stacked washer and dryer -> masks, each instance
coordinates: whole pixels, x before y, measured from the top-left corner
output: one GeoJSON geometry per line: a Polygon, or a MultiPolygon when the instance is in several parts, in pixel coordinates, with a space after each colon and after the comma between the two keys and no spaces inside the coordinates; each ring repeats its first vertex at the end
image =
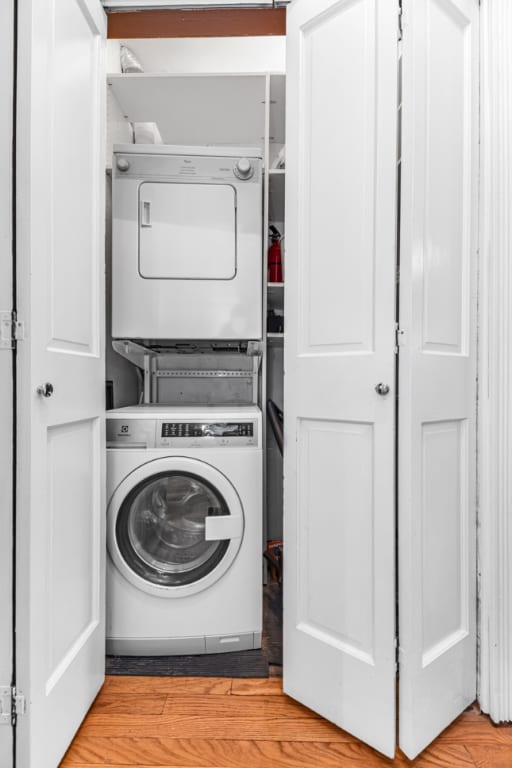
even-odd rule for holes
{"type": "MultiPolygon", "coordinates": [[[[262,423],[255,385],[252,400],[220,398],[221,402],[201,401],[193,384],[187,401],[187,381],[194,382],[194,370],[180,382],[179,398],[155,396],[154,377],[173,382],[180,372],[152,364],[167,344],[193,350],[196,343],[217,348],[256,350],[262,337],[262,166],[260,149],[124,145],[115,147],[113,167],[113,204],[112,331],[115,350],[138,350],[144,389],[143,404],[107,411],[108,541],[107,584],[107,653],[125,655],[158,655],[214,653],[257,648],[261,645],[262,615],[262,423]]],[[[220,369],[196,373],[219,388],[242,373],[220,369]]]]}

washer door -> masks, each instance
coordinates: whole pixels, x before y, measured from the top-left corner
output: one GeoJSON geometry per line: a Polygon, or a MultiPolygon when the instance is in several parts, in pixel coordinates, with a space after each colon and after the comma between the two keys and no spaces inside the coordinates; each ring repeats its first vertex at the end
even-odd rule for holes
{"type": "Polygon", "coordinates": [[[221,577],[234,561],[241,544],[243,532],[243,509],[237,493],[225,476],[209,464],[184,457],[167,457],[149,462],[130,473],[113,494],[108,511],[108,546],[113,562],[124,577],[141,590],[153,594],[169,597],[187,596],[207,588],[221,577]]]}

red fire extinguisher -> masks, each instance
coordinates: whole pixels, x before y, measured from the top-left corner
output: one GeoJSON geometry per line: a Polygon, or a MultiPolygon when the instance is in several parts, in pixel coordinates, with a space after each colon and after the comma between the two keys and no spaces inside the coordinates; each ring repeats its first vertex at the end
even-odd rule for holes
{"type": "Polygon", "coordinates": [[[283,282],[281,251],[281,235],[275,226],[270,225],[270,230],[271,244],[268,251],[268,283],[279,283],[283,282]]]}

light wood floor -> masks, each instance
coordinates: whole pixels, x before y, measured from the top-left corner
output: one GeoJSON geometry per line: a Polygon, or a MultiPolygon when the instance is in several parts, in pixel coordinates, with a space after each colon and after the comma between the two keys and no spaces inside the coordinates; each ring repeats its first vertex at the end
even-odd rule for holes
{"type": "Polygon", "coordinates": [[[412,763],[398,752],[395,760],[388,760],[286,696],[282,692],[280,678],[260,679],[108,677],[62,763],[60,768],[156,768],[325,768],[374,768],[385,766],[428,768],[512,768],[512,727],[494,727],[488,718],[480,714],[476,706],[469,709],[435,741],[436,742],[412,763]]]}

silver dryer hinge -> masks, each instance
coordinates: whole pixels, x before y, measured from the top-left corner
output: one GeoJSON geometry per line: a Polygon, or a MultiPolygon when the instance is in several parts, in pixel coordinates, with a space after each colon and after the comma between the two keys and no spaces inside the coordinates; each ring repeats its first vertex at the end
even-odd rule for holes
{"type": "Polygon", "coordinates": [[[10,311],[0,311],[0,350],[13,349],[17,341],[24,339],[25,335],[24,323],[17,318],[16,312],[10,311]]]}
{"type": "Polygon", "coordinates": [[[5,725],[14,726],[18,716],[25,714],[26,708],[26,704],[24,695],[20,694],[15,686],[0,686],[0,725],[5,725]]]}

